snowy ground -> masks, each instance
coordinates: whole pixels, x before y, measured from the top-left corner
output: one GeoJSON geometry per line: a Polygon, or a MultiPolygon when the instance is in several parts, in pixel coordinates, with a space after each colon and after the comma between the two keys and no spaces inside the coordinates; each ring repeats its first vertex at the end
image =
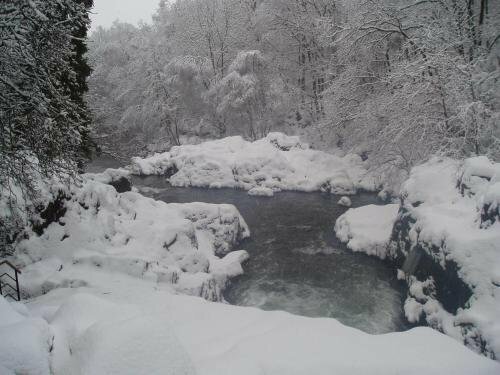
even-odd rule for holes
{"type": "Polygon", "coordinates": [[[415,221],[411,226],[408,240],[413,246],[420,245],[444,270],[446,262],[453,261],[458,267],[458,275],[472,290],[473,294],[466,307],[459,309],[455,315],[448,313],[434,297],[424,290],[433,290],[433,280],[419,280],[409,275],[399,275],[407,278],[410,288],[409,296],[405,304],[405,311],[409,321],[417,321],[423,316],[430,325],[475,348],[498,358],[500,351],[500,226],[498,211],[500,200],[500,164],[493,163],[484,157],[467,159],[463,165],[451,159],[435,159],[413,169],[402,190],[402,206],[398,217],[399,205],[367,206],[349,210],[337,220],[335,228],[338,237],[356,251],[361,251],[384,258],[397,256],[395,248],[388,246],[393,225],[396,221],[405,219],[400,215],[410,215],[415,221]]]}
{"type": "Polygon", "coordinates": [[[56,289],[23,305],[10,305],[0,300],[0,315],[10,317],[0,322],[0,335],[10,340],[0,340],[0,362],[5,368],[2,373],[8,375],[16,373],[39,374],[78,374],[99,375],[176,374],[250,375],[363,374],[499,374],[500,364],[478,355],[448,337],[428,328],[419,328],[406,332],[375,336],[344,326],[334,319],[306,318],[282,312],[266,312],[261,310],[208,302],[200,298],[174,295],[148,280],[140,280],[123,274],[114,276],[102,273],[100,288],[56,289]]]}
{"type": "Polygon", "coordinates": [[[191,186],[215,188],[228,187],[248,190],[249,194],[271,196],[274,192],[282,190],[313,191],[323,191],[339,194],[354,194],[358,189],[374,190],[376,186],[375,180],[368,176],[360,157],[356,155],[337,156],[327,153],[310,149],[308,145],[300,141],[298,137],[287,136],[281,133],[271,133],[265,138],[252,142],[245,141],[242,137],[236,136],[194,145],[185,145],[174,147],[168,152],[157,154],[148,158],[132,158],[132,170],[134,174],[149,175],[154,174],[170,176],[170,183],[174,186],[191,186]]]}
{"type": "Polygon", "coordinates": [[[23,292],[31,297],[22,303],[8,303],[0,296],[0,374],[24,374],[87,375],[114,374],[236,374],[240,375],[275,374],[428,374],[499,374],[500,364],[478,355],[446,336],[429,328],[419,328],[400,333],[370,335],[343,325],[334,319],[301,317],[282,312],[268,312],[206,301],[220,299],[220,291],[228,279],[242,272],[241,263],[247,256],[244,251],[231,251],[240,238],[250,235],[245,223],[234,206],[197,203],[185,204],[166,204],[129,192],[119,194],[108,183],[126,173],[110,171],[105,175],[85,175],[81,185],[65,190],[59,217],[39,236],[29,231],[19,245],[13,261],[23,267],[22,282],[23,292]],[[185,296],[178,293],[204,297],[185,296]]]}

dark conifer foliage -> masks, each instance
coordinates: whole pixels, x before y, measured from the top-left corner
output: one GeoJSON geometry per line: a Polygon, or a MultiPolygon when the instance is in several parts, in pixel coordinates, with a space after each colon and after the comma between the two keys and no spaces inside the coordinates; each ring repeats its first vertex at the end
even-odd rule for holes
{"type": "MultiPolygon", "coordinates": [[[[85,38],[89,20],[88,13],[92,1],[68,0],[49,1],[41,0],[10,0],[0,2],[0,182],[2,205],[19,205],[26,197],[37,198],[37,180],[41,177],[64,176],[71,177],[76,171],[76,166],[89,139],[90,117],[83,100],[83,95],[87,88],[85,81],[90,71],[84,56],[86,51],[85,38]]],[[[0,229],[3,235],[6,223],[1,223],[0,229]]]]}
{"type": "MultiPolygon", "coordinates": [[[[74,76],[69,76],[65,78],[65,83],[68,87],[70,96],[73,101],[80,104],[82,108],[86,108],[86,104],[84,100],[84,95],[88,90],[87,79],[91,73],[91,69],[88,63],[86,55],[88,50],[86,41],[88,28],[90,21],[88,12],[93,6],[93,0],[72,0],[78,5],[84,7],[87,11],[83,16],[85,20],[75,27],[72,40],[73,54],[71,61],[71,65],[74,76]]],[[[87,111],[86,116],[87,126],[81,134],[82,139],[81,150],[81,159],[86,159],[91,156],[91,152],[94,146],[90,135],[90,127],[91,119],[87,111]]],[[[84,160],[79,160],[80,165],[84,160]]]]}

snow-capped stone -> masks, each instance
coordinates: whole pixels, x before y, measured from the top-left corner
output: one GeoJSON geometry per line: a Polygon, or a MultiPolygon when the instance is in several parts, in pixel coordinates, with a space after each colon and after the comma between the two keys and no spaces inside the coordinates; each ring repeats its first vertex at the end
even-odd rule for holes
{"type": "Polygon", "coordinates": [[[342,196],[338,202],[337,202],[338,204],[346,207],[350,207],[352,204],[352,203],[349,197],[345,196],[342,196]]]}
{"type": "Polygon", "coordinates": [[[498,356],[500,352],[500,322],[497,317],[500,316],[500,293],[497,282],[500,274],[500,223],[496,219],[498,196],[496,176],[500,168],[500,163],[495,163],[484,157],[466,159],[463,165],[454,160],[443,158],[435,158],[411,171],[410,177],[403,187],[403,207],[411,220],[406,243],[423,250],[445,272],[451,261],[457,269],[456,277],[467,285],[472,295],[465,305],[450,314],[429,295],[424,306],[427,321],[434,327],[442,327],[443,331],[464,341],[471,347],[486,354],[498,356]],[[425,308],[434,300],[432,310],[425,308]]]}
{"type": "Polygon", "coordinates": [[[355,251],[377,256],[383,259],[387,254],[387,248],[391,235],[392,229],[398,213],[399,205],[395,204],[382,205],[384,206],[370,205],[350,209],[338,218],[335,225],[335,233],[340,240],[347,243],[347,247],[355,251]]]}

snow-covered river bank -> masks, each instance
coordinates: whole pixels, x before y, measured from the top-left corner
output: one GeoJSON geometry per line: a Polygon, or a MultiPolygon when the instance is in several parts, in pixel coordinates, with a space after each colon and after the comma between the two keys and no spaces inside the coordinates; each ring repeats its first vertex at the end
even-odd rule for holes
{"type": "MultiPolygon", "coordinates": [[[[143,194],[165,202],[185,203],[197,201],[211,203],[227,203],[235,205],[250,227],[251,236],[239,246],[248,251],[250,258],[244,265],[245,274],[235,280],[225,293],[226,300],[232,304],[257,307],[267,310],[282,310],[301,315],[313,317],[333,317],[345,324],[370,333],[382,333],[406,329],[402,307],[403,291],[392,269],[380,260],[347,250],[345,246],[337,240],[332,229],[336,219],[347,209],[337,204],[339,197],[331,194],[314,193],[282,192],[270,198],[251,196],[244,191],[232,189],[179,188],[170,186],[162,176],[134,177],[133,184],[143,194]]],[[[369,204],[377,201],[375,194],[363,193],[352,197],[353,207],[369,204]]]]}
{"type": "MultiPolygon", "coordinates": [[[[338,186],[328,173],[329,193],[318,193],[323,183],[308,186],[309,179],[296,185],[285,185],[272,197],[258,197],[237,189],[174,188],[167,184],[166,176],[132,177],[134,189],[157,200],[130,191],[130,172],[122,169],[83,175],[80,184],[66,186],[56,181],[40,181],[46,192],[42,215],[48,219],[43,228],[27,228],[11,260],[22,269],[22,303],[11,303],[0,297],[0,374],[173,374],[249,374],[299,375],[312,374],[499,374],[499,364],[464,347],[460,336],[447,333],[450,337],[428,327],[419,327],[399,332],[390,332],[403,329],[401,295],[390,269],[380,259],[368,257],[358,251],[372,253],[373,244],[379,246],[377,256],[383,255],[397,211],[369,204],[376,202],[375,195],[363,193],[351,195],[353,208],[337,220],[337,234],[354,252],[347,251],[334,237],[333,228],[337,217],[347,209],[337,204],[339,196],[333,192],[338,186]],[[257,306],[262,309],[222,304],[224,297],[234,304],[257,306]],[[301,190],[305,185],[310,194],[282,190],[301,190]],[[351,327],[361,328],[367,332],[388,333],[372,335],[351,327]],[[234,204],[183,203],[195,201],[234,204]]],[[[438,312],[449,328],[456,317],[438,308],[440,303],[418,293],[431,282],[419,282],[412,276],[409,290],[416,299],[412,304],[405,303],[405,312],[416,312],[416,302],[422,303],[421,313],[438,312]]],[[[492,298],[483,287],[467,309],[458,309],[456,318],[468,318],[459,312],[475,312],[476,319],[494,315],[496,307],[483,308],[492,298]]],[[[496,326],[493,319],[463,332],[479,332],[478,339],[486,336],[494,349],[496,326]]],[[[258,176],[253,181],[257,184],[277,182],[258,176]]],[[[352,180],[346,171],[348,185],[360,188],[356,178],[352,180]]],[[[288,158],[287,151],[278,151],[278,156],[288,158]]],[[[485,229],[494,235],[495,224],[485,229]]],[[[279,170],[271,170],[269,176],[277,176],[279,170]]],[[[472,264],[462,262],[466,271],[472,264]]],[[[250,164],[240,160],[248,171],[250,164]]],[[[235,172],[234,181],[242,176],[235,172]]]]}
{"type": "MultiPolygon", "coordinates": [[[[338,238],[351,250],[385,259],[399,279],[407,284],[404,312],[410,322],[428,325],[464,343],[471,348],[492,358],[498,358],[497,289],[498,285],[497,250],[498,239],[499,165],[483,156],[460,161],[438,157],[413,169],[400,194],[400,203],[377,206],[375,195],[366,195],[363,191],[376,191],[385,185],[380,178],[369,171],[369,167],[359,156],[328,153],[312,149],[297,137],[272,132],[260,140],[249,142],[240,137],[230,137],[198,144],[173,147],[170,151],[145,158],[134,157],[127,173],[136,174],[143,193],[164,201],[232,203],[257,231],[246,245],[251,259],[246,266],[246,273],[240,268],[232,287],[222,286],[226,299],[235,304],[287,311],[308,316],[334,317],[347,324],[374,333],[398,330],[400,305],[397,289],[388,269],[347,252],[333,237],[333,226],[338,238]],[[347,212],[337,204],[339,194],[352,195],[355,207],[347,212]]],[[[351,199],[343,197],[348,206],[351,199]]]]}

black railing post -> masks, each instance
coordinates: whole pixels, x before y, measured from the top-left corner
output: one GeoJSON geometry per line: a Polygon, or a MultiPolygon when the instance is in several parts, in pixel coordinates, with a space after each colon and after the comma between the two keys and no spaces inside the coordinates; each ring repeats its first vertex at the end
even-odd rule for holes
{"type": "Polygon", "coordinates": [[[18,277],[18,272],[16,268],[15,271],[15,278],[17,294],[17,300],[20,301],[20,291],[18,277]]]}
{"type": "MultiPolygon", "coordinates": [[[[2,260],[4,261],[0,261],[0,266],[4,265],[5,264],[11,268],[15,273],[15,277],[12,277],[8,272],[4,272],[4,273],[0,275],[0,295],[2,295],[3,297],[4,288],[2,288],[2,280],[1,280],[4,276],[9,278],[13,281],[15,282],[15,289],[11,284],[7,283],[3,283],[3,287],[8,287],[12,289],[16,292],[17,300],[17,301],[21,301],[19,282],[19,278],[18,274],[22,273],[21,272],[17,267],[7,260],[2,260]]],[[[6,292],[5,298],[6,297],[10,297],[14,300],[16,300],[16,296],[15,298],[11,293],[6,292]]]]}

